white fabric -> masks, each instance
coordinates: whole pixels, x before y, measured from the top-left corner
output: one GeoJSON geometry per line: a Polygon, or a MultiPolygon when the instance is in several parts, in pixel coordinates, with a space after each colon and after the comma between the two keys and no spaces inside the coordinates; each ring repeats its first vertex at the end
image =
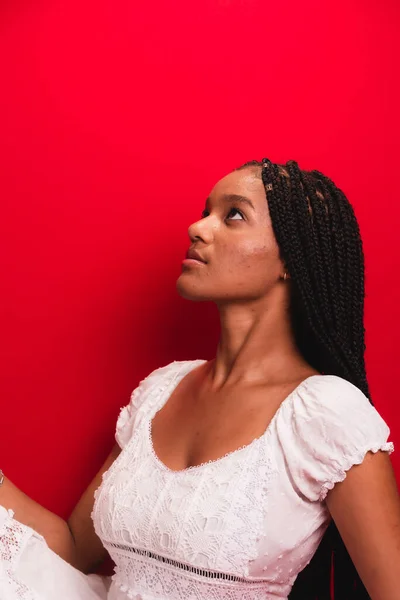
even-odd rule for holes
{"type": "Polygon", "coordinates": [[[393,444],[387,441],[390,431],[386,423],[360,390],[344,379],[331,375],[313,375],[301,383],[282,403],[264,434],[251,443],[217,460],[176,472],[165,466],[154,452],[151,437],[151,418],[164,405],[184,375],[206,361],[197,360],[175,362],[154,371],[133,391],[129,404],[122,408],[116,424],[116,439],[123,450],[103,477],[102,483],[96,491],[92,516],[96,532],[116,564],[112,578],[81,574],[51,551],[42,537],[19,523],[3,508],[3,527],[0,520],[0,600],[244,600],[285,600],[299,572],[309,563],[330,521],[330,516],[324,501],[328,490],[345,478],[348,468],[361,462],[368,451],[393,451],[393,444]],[[16,531],[20,540],[18,549],[11,558],[5,549],[16,531]]]}
{"type": "Polygon", "coordinates": [[[0,505],[0,600],[107,600],[107,591],[111,583],[110,578],[94,574],[85,575],[70,565],[62,559],[48,547],[43,537],[31,528],[22,524],[13,518],[14,513],[11,509],[7,510],[0,505]]]}

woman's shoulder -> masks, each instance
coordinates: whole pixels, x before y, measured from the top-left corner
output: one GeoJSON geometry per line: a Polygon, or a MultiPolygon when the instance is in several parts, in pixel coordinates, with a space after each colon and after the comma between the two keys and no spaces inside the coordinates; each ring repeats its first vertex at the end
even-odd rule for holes
{"type": "Polygon", "coordinates": [[[388,442],[390,428],[362,390],[348,380],[336,375],[317,375],[307,378],[298,388],[277,419],[276,430],[278,445],[282,450],[292,475],[298,486],[310,500],[323,499],[335,481],[343,481],[346,471],[354,464],[360,464],[368,451],[376,452],[380,450],[392,452],[394,448],[393,443],[388,442]]]}
{"type": "Polygon", "coordinates": [[[377,412],[369,399],[360,388],[348,380],[340,376],[331,374],[316,374],[309,377],[299,386],[297,397],[293,403],[293,411],[299,416],[303,415],[306,419],[317,418],[323,416],[336,415],[349,418],[360,413],[372,414],[377,412]]]}
{"type": "Polygon", "coordinates": [[[276,422],[277,433],[286,439],[301,440],[326,438],[328,437],[345,439],[346,435],[354,435],[354,431],[361,428],[365,429],[385,426],[382,418],[362,390],[348,380],[337,375],[325,374],[312,374],[302,381],[283,403],[277,415],[276,422]]]}
{"type": "Polygon", "coordinates": [[[182,360],[170,362],[153,370],[143,379],[139,383],[133,390],[128,403],[120,409],[116,424],[116,440],[122,449],[132,436],[134,430],[140,423],[144,414],[151,412],[168,387],[192,369],[206,361],[202,359],[196,359],[194,360],[182,360]]]}
{"type": "Polygon", "coordinates": [[[198,365],[202,363],[207,362],[205,359],[188,359],[184,360],[176,360],[169,362],[150,371],[143,380],[140,381],[139,386],[143,384],[153,383],[158,380],[163,380],[168,375],[174,374],[180,372],[185,372],[190,370],[198,365]]]}

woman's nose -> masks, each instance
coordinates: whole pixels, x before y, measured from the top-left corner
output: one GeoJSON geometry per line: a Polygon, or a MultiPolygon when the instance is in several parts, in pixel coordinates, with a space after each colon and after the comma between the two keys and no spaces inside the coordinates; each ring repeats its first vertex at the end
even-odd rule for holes
{"type": "Polygon", "coordinates": [[[200,239],[205,243],[210,243],[212,240],[212,230],[211,223],[207,222],[207,218],[202,218],[189,226],[188,231],[189,238],[193,242],[200,239]]]}

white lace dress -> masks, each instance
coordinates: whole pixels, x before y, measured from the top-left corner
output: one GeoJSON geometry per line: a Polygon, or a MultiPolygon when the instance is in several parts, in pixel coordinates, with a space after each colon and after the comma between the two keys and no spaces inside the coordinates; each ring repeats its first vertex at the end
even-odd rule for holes
{"type": "Polygon", "coordinates": [[[330,516],[324,500],[329,489],[345,478],[348,468],[361,462],[368,451],[393,451],[393,444],[387,441],[390,431],[386,423],[360,390],[342,378],[331,375],[313,375],[301,383],[282,403],[264,434],[251,443],[214,461],[176,472],[165,466],[154,452],[151,437],[151,420],[184,376],[205,360],[174,362],[151,373],[133,392],[129,404],[121,409],[116,426],[116,437],[122,451],[103,478],[96,492],[92,516],[96,532],[116,564],[112,577],[82,574],[51,551],[41,536],[14,519],[12,510],[0,509],[0,600],[253,600],[285,600],[299,572],[309,563],[330,521],[330,516]]]}

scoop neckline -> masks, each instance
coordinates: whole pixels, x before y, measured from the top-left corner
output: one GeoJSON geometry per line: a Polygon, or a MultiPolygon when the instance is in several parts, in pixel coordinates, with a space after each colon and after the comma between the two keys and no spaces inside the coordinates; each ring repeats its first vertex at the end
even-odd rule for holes
{"type": "Polygon", "coordinates": [[[156,415],[166,403],[184,376],[193,371],[196,367],[196,363],[206,363],[207,359],[197,359],[189,362],[189,369],[186,369],[187,363],[185,360],[184,363],[164,389],[162,393],[162,401],[157,405],[157,409],[146,419],[146,441],[148,445],[151,456],[156,465],[165,472],[177,476],[187,474],[191,472],[197,472],[210,465],[222,463],[227,459],[246,450],[249,450],[262,441],[270,432],[275,421],[283,408],[296,393],[307,383],[312,379],[316,377],[322,377],[325,375],[319,374],[314,374],[309,376],[297,385],[295,389],[286,396],[275,412],[267,427],[259,437],[255,438],[249,443],[227,453],[218,458],[203,462],[197,465],[190,466],[183,469],[175,470],[167,466],[158,456],[154,448],[152,436],[152,422],[156,415]]]}

